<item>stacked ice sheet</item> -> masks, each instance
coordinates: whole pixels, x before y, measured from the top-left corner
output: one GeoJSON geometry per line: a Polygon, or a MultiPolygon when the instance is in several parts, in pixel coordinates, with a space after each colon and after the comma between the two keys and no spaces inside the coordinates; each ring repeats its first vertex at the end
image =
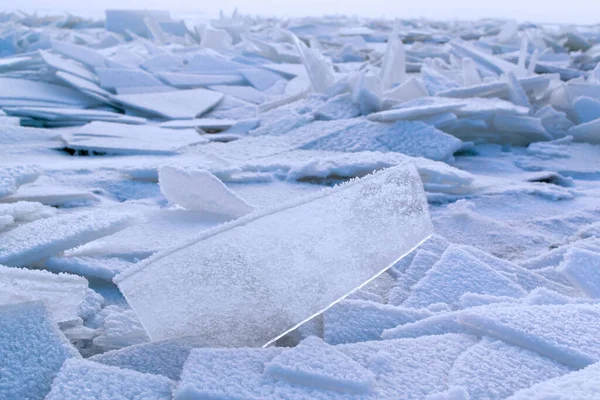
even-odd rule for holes
{"type": "Polygon", "coordinates": [[[235,13],[200,23],[172,18],[167,11],[107,10],[104,22],[69,15],[47,16],[0,12],[0,399],[261,399],[597,399],[600,355],[600,206],[600,31],[597,26],[564,26],[504,21],[394,21],[344,17],[268,19],[235,13]],[[434,236],[402,258],[434,231],[434,236]]]}

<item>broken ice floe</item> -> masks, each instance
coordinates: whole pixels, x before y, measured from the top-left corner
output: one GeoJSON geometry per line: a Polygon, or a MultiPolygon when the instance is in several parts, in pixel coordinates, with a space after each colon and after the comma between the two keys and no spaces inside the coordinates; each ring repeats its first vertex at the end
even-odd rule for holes
{"type": "Polygon", "coordinates": [[[278,209],[261,212],[201,236],[198,240],[178,249],[159,255],[141,268],[132,268],[114,278],[154,340],[201,334],[209,344],[231,347],[237,345],[263,346],[318,313],[389,267],[400,258],[431,235],[431,227],[418,176],[412,166],[400,166],[278,209]],[[161,310],[167,304],[172,304],[169,312],[151,311],[146,304],[150,301],[162,303],[161,310]],[[198,310],[203,317],[197,317],[187,311],[184,317],[173,318],[175,309],[198,310]],[[287,289],[290,285],[303,288],[301,296],[296,296],[287,289]],[[398,245],[388,248],[386,237],[395,237],[398,245]],[[285,265],[287,279],[280,281],[278,271],[285,265]],[[230,281],[227,276],[237,277],[243,268],[244,279],[230,281]],[[165,290],[169,285],[178,286],[177,295],[165,290]],[[267,260],[258,254],[265,249],[271,249],[267,260]],[[183,290],[189,282],[194,282],[194,290],[183,290]],[[208,266],[219,264],[219,273],[208,266]],[[281,217],[290,223],[281,227],[281,217]],[[303,249],[307,246],[311,248],[309,257],[303,249]],[[235,251],[240,257],[230,258],[235,251]],[[323,229],[316,229],[316,220],[323,229]],[[198,284],[207,289],[198,291],[198,284]],[[364,264],[366,253],[370,262],[364,264]],[[199,271],[195,265],[204,265],[199,271]],[[261,309],[261,318],[255,313],[261,309]],[[139,290],[140,283],[145,289],[139,290]]]}

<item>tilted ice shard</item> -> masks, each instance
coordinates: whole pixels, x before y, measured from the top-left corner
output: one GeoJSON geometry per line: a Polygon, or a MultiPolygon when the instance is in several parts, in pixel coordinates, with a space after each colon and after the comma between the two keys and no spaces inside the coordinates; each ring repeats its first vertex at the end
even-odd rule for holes
{"type": "Polygon", "coordinates": [[[404,164],[271,210],[260,211],[204,233],[192,242],[157,256],[128,270],[114,279],[154,341],[181,336],[199,336],[210,346],[264,346],[328,308],[336,302],[380,274],[429,237],[433,230],[421,181],[417,171],[411,164],[404,164]]]}

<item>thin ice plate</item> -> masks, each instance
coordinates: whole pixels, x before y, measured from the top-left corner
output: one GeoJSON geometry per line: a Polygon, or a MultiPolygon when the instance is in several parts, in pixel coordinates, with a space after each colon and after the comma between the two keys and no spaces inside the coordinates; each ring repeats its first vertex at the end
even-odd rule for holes
{"type": "Polygon", "coordinates": [[[417,170],[410,164],[404,164],[275,209],[257,212],[206,232],[190,243],[158,255],[128,270],[114,279],[154,341],[183,336],[200,336],[207,345],[219,347],[265,346],[326,309],[383,272],[429,237],[433,230],[421,181],[417,170]]]}

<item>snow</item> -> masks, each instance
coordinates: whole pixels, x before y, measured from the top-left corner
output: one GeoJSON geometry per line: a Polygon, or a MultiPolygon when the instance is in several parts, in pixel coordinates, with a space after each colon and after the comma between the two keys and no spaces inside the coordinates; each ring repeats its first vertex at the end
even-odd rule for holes
{"type": "Polygon", "coordinates": [[[160,254],[140,268],[131,268],[114,279],[155,340],[191,335],[209,328],[214,334],[205,336],[207,343],[224,346],[246,345],[261,346],[323,310],[382,272],[431,235],[431,227],[416,171],[411,166],[400,166],[296,202],[249,216],[202,235],[190,243],[171,251],[160,254]],[[169,312],[163,313],[147,308],[148,300],[160,305],[173,304],[169,312]],[[218,274],[198,271],[197,264],[212,265],[220,265],[218,274]],[[306,288],[301,297],[289,296],[288,285],[306,288]],[[381,247],[384,237],[398,237],[396,248],[381,247]],[[287,279],[282,281],[277,277],[283,265],[287,270],[287,279]],[[263,283],[257,297],[255,286],[249,283],[258,279],[263,283]],[[166,285],[177,286],[176,296],[162,288],[166,285]],[[348,245],[361,242],[361,246],[348,253],[348,245]],[[367,251],[370,263],[358,262],[367,251]],[[186,310],[185,315],[173,314],[175,309],[186,310]],[[269,248],[267,259],[259,254],[269,248]],[[256,310],[262,310],[263,317],[257,317],[256,310]],[[193,315],[192,311],[202,313],[202,318],[193,315]],[[317,220],[322,228],[317,229],[313,222],[317,220]],[[405,229],[405,224],[411,224],[410,232],[405,229]],[[228,276],[243,278],[230,280],[228,276]],[[260,322],[271,321],[267,326],[260,322]],[[282,218],[290,224],[282,224],[282,218]],[[396,216],[389,219],[390,212],[396,216]]]}
{"type": "Polygon", "coordinates": [[[35,181],[40,176],[42,171],[38,167],[31,165],[19,165],[15,166],[0,166],[0,198],[10,195],[16,192],[19,187],[25,184],[35,181]]]}
{"type": "Polygon", "coordinates": [[[76,349],[72,347],[57,326],[41,301],[0,306],[0,355],[2,362],[0,369],[2,373],[0,389],[0,396],[7,399],[43,399],[50,390],[52,381],[66,359],[80,357],[76,349]]]}
{"type": "Polygon", "coordinates": [[[52,384],[52,389],[46,397],[47,400],[73,400],[85,398],[97,400],[128,399],[138,398],[152,400],[170,400],[174,382],[164,377],[141,373],[104,365],[85,360],[67,360],[58,373],[52,384]]]}

